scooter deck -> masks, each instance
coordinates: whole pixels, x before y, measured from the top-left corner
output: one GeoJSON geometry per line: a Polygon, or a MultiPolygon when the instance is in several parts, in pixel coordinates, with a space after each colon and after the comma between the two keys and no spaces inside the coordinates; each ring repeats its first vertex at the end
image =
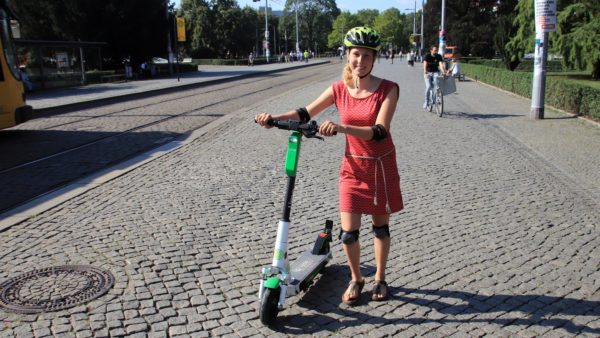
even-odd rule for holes
{"type": "Polygon", "coordinates": [[[327,263],[332,257],[331,252],[324,255],[314,255],[309,251],[305,251],[295,260],[290,264],[291,276],[292,279],[287,290],[287,295],[293,295],[306,290],[310,285],[313,279],[316,275],[327,263]]]}

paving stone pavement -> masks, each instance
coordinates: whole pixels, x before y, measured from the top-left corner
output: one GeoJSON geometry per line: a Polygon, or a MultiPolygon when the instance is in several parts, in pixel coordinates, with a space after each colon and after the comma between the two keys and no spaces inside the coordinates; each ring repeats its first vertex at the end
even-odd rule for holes
{"type": "MultiPolygon", "coordinates": [[[[34,315],[20,315],[0,311],[0,335],[8,337],[51,336],[105,337],[110,336],[154,337],[173,336],[320,336],[471,337],[600,336],[600,197],[597,176],[600,133],[598,128],[550,111],[545,121],[528,121],[529,102],[473,82],[458,83],[459,94],[447,97],[448,114],[443,119],[420,109],[423,85],[418,65],[377,63],[375,73],[400,82],[401,100],[392,125],[406,208],[391,218],[392,247],[387,272],[392,298],[385,302],[372,302],[364,291],[360,306],[346,307],[340,300],[349,278],[339,240],[333,243],[334,259],[307,293],[290,298],[273,328],[265,327],[259,322],[257,293],[260,267],[269,263],[285,188],[283,169],[287,132],[257,128],[251,118],[260,111],[276,112],[306,105],[335,79],[274,97],[227,116],[194,134],[185,144],[156,159],[2,232],[0,282],[39,267],[69,264],[86,264],[112,271],[116,282],[108,294],[84,305],[61,311],[34,315]],[[570,144],[585,144],[569,151],[570,144]]],[[[294,199],[289,251],[292,258],[311,245],[326,219],[337,220],[337,174],[343,151],[343,137],[304,141],[294,199]]],[[[371,233],[366,228],[361,234],[363,268],[370,289],[374,271],[371,233]]],[[[319,115],[318,120],[337,118],[334,108],[319,115]]]]}

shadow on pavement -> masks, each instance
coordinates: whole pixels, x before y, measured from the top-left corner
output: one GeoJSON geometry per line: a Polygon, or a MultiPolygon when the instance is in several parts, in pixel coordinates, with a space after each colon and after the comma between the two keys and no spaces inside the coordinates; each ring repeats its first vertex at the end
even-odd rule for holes
{"type": "Polygon", "coordinates": [[[453,323],[478,323],[495,325],[499,328],[505,326],[521,326],[525,329],[532,325],[546,327],[550,330],[560,328],[572,334],[583,334],[600,335],[600,328],[593,328],[569,319],[573,316],[586,316],[592,321],[600,315],[600,301],[592,301],[561,297],[531,294],[527,295],[519,295],[497,294],[488,296],[464,291],[455,291],[439,289],[425,289],[397,287],[390,283],[390,299],[386,302],[374,302],[370,300],[370,285],[372,278],[368,279],[359,304],[356,308],[347,306],[341,303],[341,295],[344,291],[348,279],[346,266],[328,266],[325,273],[297,303],[301,307],[313,310],[309,315],[296,314],[292,315],[279,315],[276,326],[270,328],[283,334],[313,334],[326,332],[333,333],[345,328],[367,324],[380,326],[391,325],[415,325],[425,323],[436,323],[440,324],[453,323]],[[386,313],[386,318],[369,314],[369,307],[381,313],[376,307],[389,305],[390,310],[409,304],[409,315],[403,316],[404,311],[395,316],[393,312],[386,313]],[[429,308],[418,312],[413,311],[414,306],[429,308]],[[432,310],[438,312],[437,316],[428,317],[432,310]],[[464,320],[454,316],[463,316],[464,320]]]}
{"type": "Polygon", "coordinates": [[[443,117],[449,118],[466,119],[474,120],[485,119],[495,119],[515,117],[521,117],[524,115],[514,114],[484,114],[476,113],[462,112],[448,111],[444,111],[443,117]]]}

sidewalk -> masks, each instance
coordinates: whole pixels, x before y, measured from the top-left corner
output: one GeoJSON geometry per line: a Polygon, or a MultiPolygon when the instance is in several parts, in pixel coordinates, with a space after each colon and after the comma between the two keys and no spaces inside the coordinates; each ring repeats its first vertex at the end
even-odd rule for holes
{"type": "Polygon", "coordinates": [[[145,80],[96,84],[77,87],[72,87],[42,91],[37,91],[27,94],[27,103],[33,107],[35,111],[40,111],[84,103],[99,102],[105,100],[111,100],[138,95],[150,95],[177,88],[184,89],[221,81],[226,81],[230,79],[251,76],[262,73],[270,73],[322,64],[330,62],[329,58],[311,60],[307,62],[273,63],[262,65],[257,65],[252,67],[244,66],[217,66],[205,65],[199,66],[199,72],[181,73],[178,81],[176,74],[171,77],[145,80]]]}

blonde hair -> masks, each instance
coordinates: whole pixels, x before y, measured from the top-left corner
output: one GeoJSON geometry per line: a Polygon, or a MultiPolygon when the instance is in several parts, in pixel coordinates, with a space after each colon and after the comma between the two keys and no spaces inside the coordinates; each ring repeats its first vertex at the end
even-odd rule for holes
{"type": "Polygon", "coordinates": [[[349,64],[347,63],[344,68],[342,74],[342,79],[347,87],[357,87],[358,78],[353,75],[349,64]]]}

